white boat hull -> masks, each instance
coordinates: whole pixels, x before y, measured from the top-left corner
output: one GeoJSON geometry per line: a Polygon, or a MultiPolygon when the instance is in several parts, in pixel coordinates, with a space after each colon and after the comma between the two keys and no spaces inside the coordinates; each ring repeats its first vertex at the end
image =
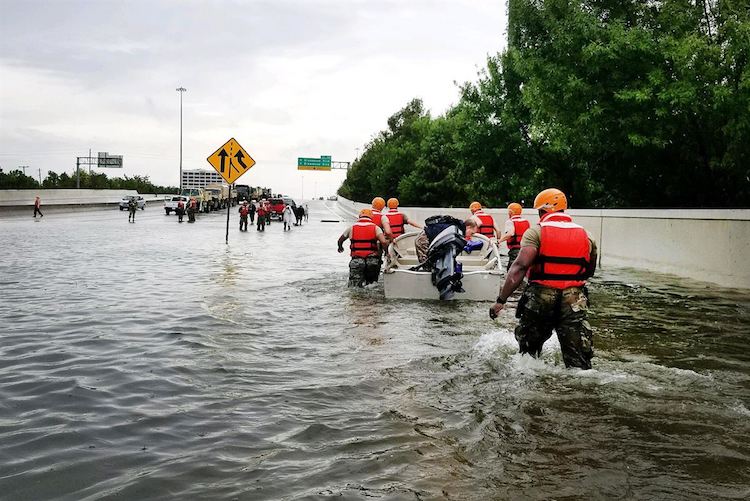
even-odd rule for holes
{"type": "MultiPolygon", "coordinates": [[[[439,290],[432,284],[431,271],[414,271],[410,269],[419,263],[415,248],[416,233],[410,233],[401,236],[396,240],[396,244],[389,247],[386,266],[384,270],[384,288],[386,298],[439,300],[439,290]]],[[[504,271],[500,267],[500,256],[495,242],[481,236],[475,237],[484,241],[484,246],[470,255],[462,254],[456,259],[463,264],[462,286],[465,292],[455,294],[453,300],[494,301],[497,296],[505,275],[504,271]]]]}
{"type": "MultiPolygon", "coordinates": [[[[385,298],[423,299],[439,300],[439,293],[437,288],[431,283],[431,272],[417,272],[406,270],[397,269],[384,273],[385,298]]],[[[494,301],[497,296],[504,277],[500,271],[465,272],[462,282],[465,293],[455,293],[454,300],[494,301]]]]}

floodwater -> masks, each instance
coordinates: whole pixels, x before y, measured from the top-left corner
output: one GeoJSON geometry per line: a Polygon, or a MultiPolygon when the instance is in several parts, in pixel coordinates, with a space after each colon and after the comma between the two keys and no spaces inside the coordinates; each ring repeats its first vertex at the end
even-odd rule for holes
{"type": "Polygon", "coordinates": [[[229,246],[224,243],[224,214],[202,215],[194,225],[179,223],[155,206],[138,212],[136,224],[128,224],[126,212],[104,209],[67,214],[49,213],[41,222],[18,216],[1,218],[0,269],[0,498],[9,500],[180,499],[661,499],[748,499],[750,491],[750,293],[634,271],[603,270],[591,286],[596,354],[593,371],[565,370],[556,340],[548,341],[540,361],[516,354],[513,311],[504,312],[498,323],[488,320],[486,303],[384,300],[381,284],[360,292],[345,289],[348,257],[336,253],[336,239],[345,224],[319,222],[334,217],[322,202],[313,202],[309,224],[286,233],[274,222],[265,233],[239,233],[233,208],[229,246]]]}

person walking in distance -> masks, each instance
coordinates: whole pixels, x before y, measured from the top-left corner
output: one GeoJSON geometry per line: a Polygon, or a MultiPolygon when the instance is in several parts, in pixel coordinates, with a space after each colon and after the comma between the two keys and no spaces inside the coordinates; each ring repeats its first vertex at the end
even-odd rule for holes
{"type": "Polygon", "coordinates": [[[128,203],[129,221],[134,223],[135,221],[135,216],[137,209],[137,200],[135,197],[131,197],[128,203]]]}
{"type": "Polygon", "coordinates": [[[266,211],[266,207],[262,201],[258,204],[257,215],[257,225],[256,230],[260,232],[265,231],[266,217],[267,216],[266,211]]]}
{"type": "Polygon", "coordinates": [[[189,203],[187,210],[188,216],[188,223],[194,223],[196,220],[195,216],[197,209],[197,200],[193,197],[191,197],[189,203]]]}
{"type": "Polygon", "coordinates": [[[178,218],[178,222],[181,223],[183,222],[183,219],[185,211],[185,205],[183,201],[179,200],[177,204],[176,211],[178,218]]]}
{"type": "Polygon", "coordinates": [[[593,332],[587,320],[588,296],[585,281],[595,273],[597,254],[596,243],[584,228],[574,223],[571,217],[563,212],[567,209],[567,200],[563,192],[553,187],[538,193],[533,206],[539,211],[540,220],[539,224],[526,230],[521,241],[521,249],[510,269],[494,305],[490,308],[489,315],[494,320],[502,310],[508,298],[520,285],[528,272],[528,283],[518,304],[516,315],[520,320],[515,330],[515,337],[519,344],[519,352],[537,358],[541,353],[543,345],[555,331],[559,341],[565,366],[590,370],[593,353],[593,332]]]}
{"type": "Polygon", "coordinates": [[[34,206],[34,211],[33,216],[35,219],[38,213],[40,217],[40,218],[44,216],[43,215],[40,209],[41,205],[40,195],[35,197],[34,206]]]}
{"type": "Polygon", "coordinates": [[[244,201],[240,207],[238,212],[240,216],[239,227],[239,231],[247,231],[248,225],[248,218],[250,210],[249,210],[247,201],[244,201]]]}
{"type": "MultiPolygon", "coordinates": [[[[251,201],[249,205],[249,214],[250,224],[254,224],[255,218],[256,209],[256,205],[254,201],[251,201]]],[[[247,203],[247,202],[248,201],[244,202],[247,203]]]]}
{"type": "Polygon", "coordinates": [[[292,209],[290,205],[286,204],[283,211],[282,216],[284,227],[284,231],[289,231],[292,229],[293,219],[294,217],[292,209]]]}
{"type": "Polygon", "coordinates": [[[341,235],[338,240],[338,253],[344,252],[343,244],[346,239],[350,239],[350,252],[351,258],[349,266],[350,271],[348,285],[350,287],[360,287],[378,281],[381,263],[381,247],[387,246],[387,240],[381,228],[373,223],[371,209],[361,209],[358,220],[341,235]]]}
{"type": "Polygon", "coordinates": [[[505,270],[508,271],[518,255],[521,247],[521,240],[525,231],[529,229],[530,225],[529,221],[521,216],[522,212],[522,206],[517,203],[512,203],[508,205],[508,219],[505,224],[504,229],[504,233],[498,241],[499,244],[505,241],[508,248],[508,263],[505,270]]]}

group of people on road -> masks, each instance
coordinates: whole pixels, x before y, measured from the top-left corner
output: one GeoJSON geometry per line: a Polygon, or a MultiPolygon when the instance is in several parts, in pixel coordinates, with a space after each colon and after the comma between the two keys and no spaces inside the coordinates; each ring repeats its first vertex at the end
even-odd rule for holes
{"type": "Polygon", "coordinates": [[[182,200],[178,201],[175,211],[178,217],[178,223],[183,223],[184,215],[187,214],[189,223],[195,223],[196,219],[195,215],[199,210],[199,206],[196,197],[190,197],[187,206],[182,200]]]}
{"type": "MultiPolygon", "coordinates": [[[[491,319],[496,319],[505,306],[509,298],[526,279],[526,284],[516,309],[516,317],[520,319],[514,333],[521,353],[539,357],[544,343],[556,332],[566,367],[590,368],[593,355],[593,339],[592,330],[587,320],[588,296],[586,281],[596,272],[597,246],[591,235],[564,212],[568,209],[567,198],[563,192],[553,187],[538,193],[532,207],[538,211],[539,223],[533,226],[523,215],[523,207],[518,203],[511,203],[507,208],[508,218],[501,230],[491,215],[486,213],[479,202],[472,202],[469,207],[471,214],[465,221],[467,242],[476,233],[505,244],[508,249],[507,276],[489,313],[491,319]]],[[[338,238],[338,253],[344,252],[343,243],[350,239],[349,287],[359,287],[377,281],[382,263],[382,251],[403,232],[405,224],[422,228],[398,210],[398,199],[389,199],[387,212],[381,212],[385,205],[382,198],[376,196],[370,209],[362,209],[356,222],[338,238]]]]}
{"type": "MultiPolygon", "coordinates": [[[[267,200],[263,199],[257,202],[244,200],[238,211],[240,216],[239,231],[247,231],[249,218],[250,224],[253,224],[257,216],[256,230],[260,232],[265,231],[265,227],[271,224],[271,208],[270,204],[267,200]]],[[[281,217],[284,227],[284,231],[290,231],[292,226],[301,226],[303,218],[307,221],[309,212],[307,204],[294,208],[289,204],[285,204],[281,217]],[[294,218],[295,222],[291,222],[294,218]]]]}

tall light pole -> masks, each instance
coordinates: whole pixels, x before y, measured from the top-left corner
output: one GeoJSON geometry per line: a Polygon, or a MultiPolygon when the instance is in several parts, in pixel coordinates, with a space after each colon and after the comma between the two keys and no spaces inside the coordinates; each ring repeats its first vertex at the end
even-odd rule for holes
{"type": "Polygon", "coordinates": [[[183,145],[183,108],[182,104],[183,98],[183,93],[187,91],[184,87],[180,87],[176,89],[180,94],[180,151],[179,162],[180,172],[179,185],[180,193],[182,193],[183,165],[182,167],[183,145]]]}

